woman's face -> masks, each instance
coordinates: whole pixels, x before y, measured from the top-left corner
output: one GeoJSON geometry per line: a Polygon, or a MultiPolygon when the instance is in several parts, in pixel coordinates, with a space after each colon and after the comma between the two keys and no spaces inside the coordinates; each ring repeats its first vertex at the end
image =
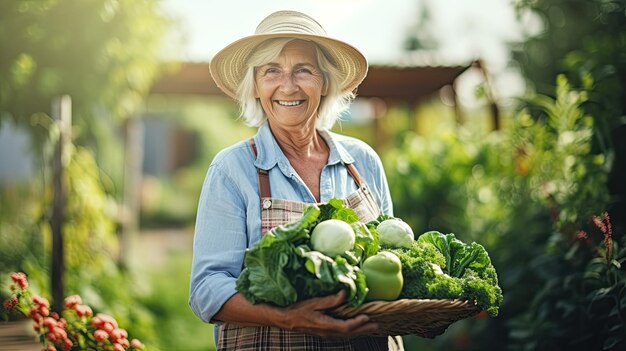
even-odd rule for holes
{"type": "Polygon", "coordinates": [[[289,43],[285,46],[275,61],[255,68],[255,97],[259,99],[271,125],[285,127],[302,126],[309,123],[314,126],[321,97],[326,94],[323,75],[317,64],[316,53],[313,44],[297,40],[289,43]]]}

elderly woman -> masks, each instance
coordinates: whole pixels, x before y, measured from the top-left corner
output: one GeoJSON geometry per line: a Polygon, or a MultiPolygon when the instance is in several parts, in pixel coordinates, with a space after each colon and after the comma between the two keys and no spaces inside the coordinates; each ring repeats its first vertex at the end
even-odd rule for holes
{"type": "Polygon", "coordinates": [[[291,11],[280,11],[270,15],[260,23],[254,35],[236,41],[219,52],[210,63],[211,74],[217,84],[225,93],[239,102],[242,116],[250,126],[259,126],[256,136],[222,150],[211,163],[203,187],[198,208],[191,279],[190,307],[203,321],[215,323],[218,350],[299,350],[308,349],[327,350],[388,350],[390,338],[367,336],[379,328],[364,315],[345,320],[332,318],[324,312],[343,303],[344,293],[302,301],[287,307],[278,307],[267,304],[251,304],[235,288],[236,279],[241,273],[246,249],[258,242],[263,234],[274,226],[299,219],[306,204],[326,202],[333,198],[340,198],[357,213],[361,221],[366,222],[383,213],[392,215],[392,206],[387,181],[379,157],[368,145],[361,141],[329,131],[342,112],[346,110],[354,97],[354,91],[367,74],[367,61],[359,51],[346,43],[330,38],[315,20],[304,14],[291,11]]]}

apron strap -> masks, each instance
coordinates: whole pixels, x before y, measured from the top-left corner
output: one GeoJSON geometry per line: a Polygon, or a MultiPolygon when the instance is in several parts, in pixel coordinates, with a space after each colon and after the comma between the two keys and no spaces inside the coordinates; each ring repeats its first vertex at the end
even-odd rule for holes
{"type": "Polygon", "coordinates": [[[357,185],[358,188],[361,188],[364,184],[364,182],[356,168],[352,163],[348,164],[345,164],[347,170],[357,185]]]}
{"type": "MultiPolygon", "coordinates": [[[[260,198],[271,198],[271,193],[269,180],[269,176],[268,171],[257,167],[258,174],[258,178],[260,193],[260,198]]],[[[257,151],[255,143],[253,138],[251,138],[250,143],[253,153],[255,160],[257,157],[257,151]]]]}

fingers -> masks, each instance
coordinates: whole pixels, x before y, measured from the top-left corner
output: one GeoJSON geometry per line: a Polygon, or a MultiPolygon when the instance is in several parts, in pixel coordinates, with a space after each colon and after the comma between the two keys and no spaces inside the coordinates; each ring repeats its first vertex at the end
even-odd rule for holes
{"type": "Polygon", "coordinates": [[[319,306],[319,310],[325,310],[337,307],[342,304],[345,300],[346,296],[346,293],[343,289],[336,294],[323,297],[319,298],[318,302],[317,300],[319,306]]]}
{"type": "Polygon", "coordinates": [[[336,294],[320,297],[313,298],[299,302],[287,308],[301,310],[302,309],[311,310],[322,311],[330,309],[337,307],[342,304],[345,300],[346,292],[342,290],[336,294]]]}
{"type": "Polygon", "coordinates": [[[369,317],[365,315],[360,315],[350,319],[344,320],[332,318],[332,317],[325,315],[324,321],[319,324],[311,325],[307,328],[301,331],[311,334],[324,337],[350,338],[366,334],[370,334],[379,331],[379,324],[370,322],[369,317]]]}
{"type": "Polygon", "coordinates": [[[326,314],[326,311],[339,306],[345,302],[346,292],[342,290],[336,294],[302,301],[285,308],[286,315],[283,319],[285,324],[283,325],[286,329],[295,330],[309,334],[325,337],[330,337],[349,338],[365,334],[373,333],[379,330],[378,324],[372,323],[367,315],[359,315],[349,319],[338,319],[326,314]]]}

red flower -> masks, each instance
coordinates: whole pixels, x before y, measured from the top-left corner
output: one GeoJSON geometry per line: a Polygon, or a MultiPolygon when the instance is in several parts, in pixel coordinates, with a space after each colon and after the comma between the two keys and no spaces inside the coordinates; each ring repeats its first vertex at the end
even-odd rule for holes
{"type": "Polygon", "coordinates": [[[76,305],[74,309],[79,317],[91,316],[93,315],[93,311],[92,310],[89,306],[85,305],[76,305]]]}
{"type": "Polygon", "coordinates": [[[114,342],[118,342],[120,340],[125,339],[129,336],[128,335],[125,329],[116,328],[118,329],[114,329],[110,334],[114,342]]]}
{"type": "Polygon", "coordinates": [[[612,229],[608,212],[604,212],[602,218],[593,215],[592,219],[597,228],[603,233],[604,237],[604,242],[606,250],[605,253],[605,258],[607,263],[611,261],[612,253],[612,229]]]}
{"type": "Polygon", "coordinates": [[[45,326],[49,329],[51,329],[57,326],[57,320],[51,317],[45,317],[43,321],[44,326],[45,326]]]}
{"type": "Polygon", "coordinates": [[[115,342],[115,345],[120,345],[125,349],[129,347],[130,345],[130,343],[127,338],[126,340],[124,337],[124,339],[120,339],[115,342]]]}
{"type": "MultiPolygon", "coordinates": [[[[41,307],[49,308],[50,306],[49,302],[47,299],[35,294],[36,295],[33,295],[32,299],[35,304],[41,307]]],[[[46,315],[48,315],[47,313],[46,315]]]]}
{"type": "Polygon", "coordinates": [[[576,238],[579,239],[588,239],[588,234],[584,231],[580,230],[576,232],[576,238]]]}
{"type": "Polygon", "coordinates": [[[78,295],[72,295],[67,297],[66,297],[64,301],[65,303],[65,307],[69,309],[74,309],[74,308],[82,303],[81,297],[78,295]]]}
{"type": "Polygon", "coordinates": [[[143,347],[143,345],[140,340],[136,339],[132,339],[130,343],[131,348],[135,349],[139,349],[143,347]]]}
{"type": "Polygon", "coordinates": [[[101,329],[99,329],[94,332],[94,339],[95,337],[96,341],[101,342],[107,339],[108,339],[109,335],[107,332],[101,329]]]}
{"type": "Polygon", "coordinates": [[[33,323],[33,330],[37,332],[45,351],[71,351],[80,339],[86,348],[96,350],[104,349],[118,351],[125,351],[131,347],[135,349],[143,348],[143,344],[136,338],[129,342],[127,330],[119,328],[117,321],[111,316],[99,312],[95,317],[91,308],[86,305],[82,305],[82,301],[79,295],[68,296],[64,301],[65,309],[61,312],[49,312],[50,304],[48,300],[38,295],[32,293],[28,290],[28,282],[24,273],[12,273],[11,277],[14,283],[10,287],[13,296],[4,302],[4,309],[9,310],[15,309],[18,305],[20,312],[32,319],[33,323]],[[96,328],[92,336],[88,336],[92,328],[96,328]]]}
{"type": "Polygon", "coordinates": [[[18,303],[17,297],[13,296],[13,297],[9,299],[4,302],[3,306],[6,311],[9,311],[13,309],[13,307],[17,305],[18,303]]]}
{"type": "Polygon", "coordinates": [[[25,274],[21,272],[14,272],[10,274],[12,280],[22,289],[27,289],[28,287],[28,283],[27,278],[25,274]]]}
{"type": "Polygon", "coordinates": [[[63,346],[64,350],[68,351],[71,350],[72,346],[73,346],[73,342],[68,338],[67,338],[63,340],[63,346]]]}
{"type": "Polygon", "coordinates": [[[52,327],[52,332],[56,335],[58,339],[67,339],[67,333],[64,329],[57,326],[53,328],[52,327]]]}
{"type": "Polygon", "coordinates": [[[118,324],[114,318],[106,314],[101,313],[97,313],[95,317],[92,318],[91,322],[94,327],[103,329],[105,328],[100,328],[105,324],[109,324],[114,327],[111,330],[118,328],[118,324]]]}

